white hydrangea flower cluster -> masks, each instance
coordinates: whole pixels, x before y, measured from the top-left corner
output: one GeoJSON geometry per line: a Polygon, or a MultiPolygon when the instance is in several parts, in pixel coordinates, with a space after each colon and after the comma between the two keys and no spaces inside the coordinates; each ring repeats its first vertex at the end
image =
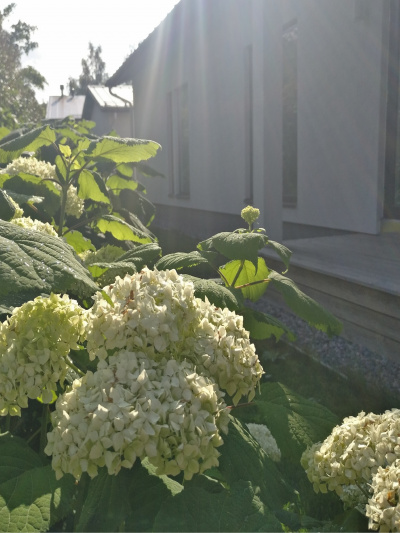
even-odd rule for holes
{"type": "Polygon", "coordinates": [[[65,210],[66,214],[74,217],[79,218],[83,214],[84,210],[84,200],[78,197],[77,190],[76,186],[70,185],[67,191],[67,197],[65,210]]]}
{"type": "Polygon", "coordinates": [[[385,468],[380,466],[372,481],[371,487],[373,494],[366,507],[366,516],[369,517],[369,529],[373,530],[388,531],[396,532],[400,531],[400,459],[396,459],[391,465],[385,468]]]}
{"type": "Polygon", "coordinates": [[[117,474],[122,467],[131,468],[136,460],[146,457],[157,467],[157,474],[176,475],[182,471],[186,479],[217,465],[219,452],[215,449],[223,443],[218,430],[227,431],[228,419],[227,409],[215,384],[210,380],[197,374],[189,363],[177,361],[173,359],[156,361],[148,358],[144,353],[122,350],[117,352],[106,361],[101,361],[96,372],[89,372],[81,379],[74,382],[72,390],[59,398],[52,418],[54,429],[48,435],[48,442],[45,452],[52,457],[52,466],[58,479],[65,473],[70,473],[79,479],[83,471],[95,478],[99,467],[106,466],[110,475],[117,474]]]}
{"type": "Polygon", "coordinates": [[[56,173],[55,166],[47,162],[41,161],[33,157],[26,157],[20,156],[8,164],[6,168],[0,171],[1,174],[7,174],[11,176],[16,175],[22,172],[27,174],[31,174],[40,177],[44,179],[56,179],[56,173]]]}
{"type": "Polygon", "coordinates": [[[0,325],[0,415],[20,415],[21,407],[27,407],[29,398],[34,399],[40,396],[45,404],[51,402],[53,397],[52,391],[56,389],[56,383],[64,380],[68,368],[66,359],[71,349],[76,349],[78,343],[85,335],[85,313],[76,301],[72,300],[66,295],[61,296],[52,294],[48,297],[38,297],[34,300],[30,301],[15,309],[10,317],[0,325]]]}
{"type": "Polygon", "coordinates": [[[164,357],[190,361],[199,373],[208,376],[232,397],[235,405],[244,394],[252,399],[263,371],[255,351],[254,345],[250,343],[248,332],[244,329],[242,317],[226,309],[218,309],[207,301],[195,298],[193,284],[183,279],[175,270],[158,271],[145,269],[139,273],[121,278],[117,277],[114,284],[103,288],[107,298],[100,292],[95,297],[95,303],[89,314],[87,341],[87,348],[91,359],[105,359],[113,350],[125,348],[134,351],[143,351],[151,359],[157,360],[164,357]]]}
{"type": "Polygon", "coordinates": [[[17,219],[18,218],[23,217],[24,213],[23,209],[18,205],[18,203],[13,200],[11,196],[8,196],[9,199],[15,209],[15,213],[14,214],[13,219],[17,219]]]}
{"type": "Polygon", "coordinates": [[[9,222],[20,227],[36,231],[53,236],[58,236],[54,228],[51,224],[42,222],[38,220],[34,220],[29,217],[20,216],[22,217],[13,218],[9,222]]]}
{"type": "Polygon", "coordinates": [[[368,497],[369,488],[380,468],[390,465],[400,458],[400,409],[393,409],[382,414],[366,414],[362,412],[356,417],[345,418],[341,426],[336,426],[324,442],[315,444],[304,452],[301,462],[316,492],[331,490],[336,492],[348,506],[361,506],[365,509],[368,497]],[[358,486],[358,490],[344,487],[358,486]]]}
{"type": "Polygon", "coordinates": [[[268,427],[262,424],[246,423],[247,427],[250,433],[259,444],[261,447],[272,460],[276,462],[279,462],[281,458],[281,453],[279,448],[275,439],[271,433],[268,427]]]}
{"type": "MultiPolygon", "coordinates": [[[[0,171],[0,173],[7,174],[11,176],[19,174],[21,172],[34,175],[44,179],[49,179],[57,181],[56,166],[47,162],[38,160],[34,157],[19,157],[8,164],[6,168],[0,171]]],[[[69,215],[79,218],[82,214],[84,210],[84,201],[77,196],[77,188],[74,186],[70,186],[67,192],[67,198],[65,211],[69,215]]],[[[61,186],[55,183],[56,187],[61,191],[61,186]]]]}

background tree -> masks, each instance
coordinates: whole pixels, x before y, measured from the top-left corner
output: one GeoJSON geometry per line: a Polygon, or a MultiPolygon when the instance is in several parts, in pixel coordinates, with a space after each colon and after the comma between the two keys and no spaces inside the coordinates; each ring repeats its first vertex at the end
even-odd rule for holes
{"type": "Polygon", "coordinates": [[[4,27],[4,23],[15,7],[15,3],[11,3],[0,12],[0,127],[5,127],[9,129],[13,129],[27,122],[36,122],[45,117],[45,105],[38,102],[35,93],[35,89],[43,89],[46,82],[45,78],[35,69],[31,66],[22,67],[22,57],[39,45],[31,40],[31,36],[36,28],[20,21],[12,26],[9,32],[4,27]]]}
{"type": "Polygon", "coordinates": [[[87,59],[82,59],[81,63],[82,67],[82,72],[78,79],[70,77],[69,80],[69,86],[70,94],[76,94],[85,95],[88,85],[103,85],[108,78],[108,76],[105,71],[106,66],[101,57],[102,49],[100,45],[95,48],[93,44],[89,41],[89,54],[87,59]]]}

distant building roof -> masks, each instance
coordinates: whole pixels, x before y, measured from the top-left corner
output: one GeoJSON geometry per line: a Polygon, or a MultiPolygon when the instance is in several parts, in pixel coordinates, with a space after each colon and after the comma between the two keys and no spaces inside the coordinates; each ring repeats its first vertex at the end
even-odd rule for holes
{"type": "Polygon", "coordinates": [[[85,101],[85,96],[81,95],[75,96],[50,96],[47,106],[46,113],[46,119],[62,119],[68,116],[72,116],[73,118],[78,119],[82,118],[82,114],[85,101]]]}
{"type": "Polygon", "coordinates": [[[102,108],[121,109],[133,107],[133,94],[132,87],[128,85],[121,85],[117,87],[113,87],[111,94],[108,87],[102,86],[88,86],[88,96],[92,96],[98,105],[102,108]]]}

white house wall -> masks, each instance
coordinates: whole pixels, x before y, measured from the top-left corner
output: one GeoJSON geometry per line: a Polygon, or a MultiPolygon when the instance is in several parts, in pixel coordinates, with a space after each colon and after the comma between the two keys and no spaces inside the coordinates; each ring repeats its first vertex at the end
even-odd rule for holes
{"type": "Polygon", "coordinates": [[[237,215],[245,205],[247,172],[245,95],[246,87],[244,56],[246,47],[252,46],[253,68],[253,149],[251,154],[253,165],[253,203],[263,211],[265,224],[271,237],[278,239],[282,236],[282,222],[357,232],[378,233],[380,228],[382,187],[382,43],[384,0],[182,0],[179,23],[169,18],[137,51],[132,73],[135,96],[136,137],[153,139],[163,146],[162,152],[149,163],[165,174],[165,179],[145,180],[149,198],[157,204],[237,215]],[[298,193],[296,206],[282,209],[282,68],[281,37],[283,24],[294,17],[298,20],[298,193]],[[168,121],[168,94],[188,83],[189,112],[190,198],[181,198],[176,195],[176,177],[172,164],[171,126],[168,121]],[[358,12],[360,1],[367,7],[358,12]]]}
{"type": "Polygon", "coordinates": [[[284,209],[284,221],[359,232],[378,233],[380,228],[380,213],[378,208],[381,198],[380,137],[382,124],[381,107],[381,84],[382,24],[383,2],[379,0],[361,0],[364,4],[361,15],[357,15],[359,0],[300,0],[298,24],[299,31],[298,40],[298,198],[297,207],[284,209]]]}
{"type": "Polygon", "coordinates": [[[134,84],[136,108],[136,136],[154,139],[162,145],[162,152],[150,163],[168,175],[165,180],[146,181],[149,198],[156,203],[173,206],[186,207],[225,213],[238,214],[245,204],[245,136],[243,95],[244,91],[244,49],[251,41],[251,0],[199,1],[186,2],[187,9],[181,35],[174,33],[172,44],[165,33],[155,40],[153,50],[159,59],[157,64],[140,72],[140,83],[134,84]],[[190,198],[184,199],[169,196],[171,174],[171,136],[168,128],[166,108],[168,92],[173,91],[184,83],[188,84],[189,105],[190,171],[190,198]],[[228,33],[223,30],[226,17],[230,17],[228,33]],[[234,2],[239,9],[229,9],[234,2]]]}

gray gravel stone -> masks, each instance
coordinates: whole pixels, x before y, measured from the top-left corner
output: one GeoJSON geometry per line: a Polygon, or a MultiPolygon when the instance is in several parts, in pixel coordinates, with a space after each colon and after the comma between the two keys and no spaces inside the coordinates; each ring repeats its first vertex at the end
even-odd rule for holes
{"type": "Polygon", "coordinates": [[[358,344],[352,343],[341,337],[329,338],[326,334],[311,327],[301,319],[279,306],[269,301],[264,297],[253,305],[258,310],[270,314],[284,323],[296,336],[295,346],[316,360],[340,373],[350,377],[359,374],[367,384],[377,385],[384,390],[400,399],[400,364],[389,360],[378,353],[371,351],[367,348],[358,344]]]}

